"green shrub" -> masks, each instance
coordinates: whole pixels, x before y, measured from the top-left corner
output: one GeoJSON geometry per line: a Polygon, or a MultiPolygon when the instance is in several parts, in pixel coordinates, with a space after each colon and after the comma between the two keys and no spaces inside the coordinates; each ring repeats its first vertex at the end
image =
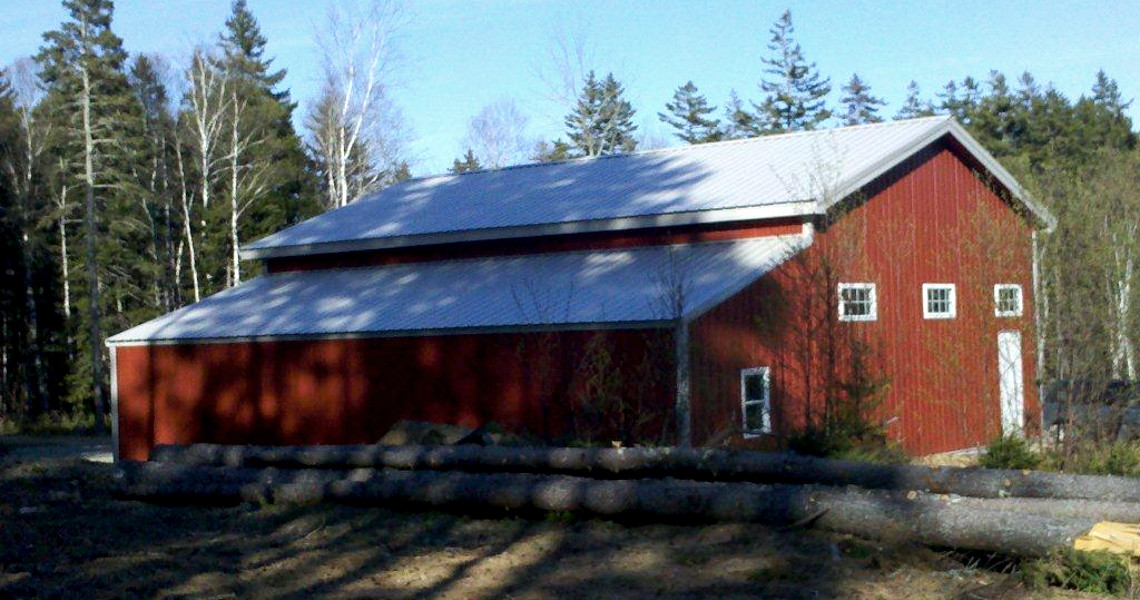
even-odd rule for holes
{"type": "Polygon", "coordinates": [[[1127,594],[1130,590],[1132,581],[1130,572],[1124,559],[1117,555],[1105,551],[1087,552],[1066,549],[1053,552],[1047,557],[1022,563],[1020,574],[1023,581],[1029,588],[1039,590],[1051,586],[1094,593],[1120,595],[1127,594]]]}
{"type": "Polygon", "coordinates": [[[1016,435],[1007,435],[998,438],[988,445],[979,460],[979,465],[986,468],[1001,469],[1037,469],[1043,462],[1042,456],[1033,450],[1024,438],[1016,435]]]}

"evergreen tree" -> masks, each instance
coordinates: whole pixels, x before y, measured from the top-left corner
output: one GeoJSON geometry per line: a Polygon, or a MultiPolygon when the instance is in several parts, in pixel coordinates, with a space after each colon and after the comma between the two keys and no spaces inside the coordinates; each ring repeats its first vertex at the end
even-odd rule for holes
{"type": "Polygon", "coordinates": [[[1124,101],[1116,81],[1108,76],[1101,70],[1096,73],[1095,81],[1089,96],[1083,96],[1078,100],[1076,108],[1077,118],[1086,134],[1086,142],[1093,147],[1105,147],[1119,149],[1130,149],[1136,146],[1136,134],[1132,132],[1132,121],[1125,115],[1125,110],[1131,106],[1132,100],[1124,101]]]}
{"type": "Polygon", "coordinates": [[[716,107],[710,106],[704,95],[700,94],[694,83],[690,80],[675,91],[672,102],[665,103],[666,113],[658,113],[659,119],[675,128],[677,137],[690,144],[696,144],[717,141],[723,136],[719,121],[708,116],[716,111],[716,107]]]}
{"type": "Polygon", "coordinates": [[[277,86],[283,81],[287,73],[286,69],[271,70],[273,59],[265,57],[265,47],[268,40],[262,35],[258,22],[248,7],[246,0],[234,0],[231,6],[231,15],[225,22],[225,29],[220,36],[220,43],[223,53],[222,63],[231,75],[256,87],[268,91],[290,114],[296,105],[290,101],[290,90],[276,90],[277,86]]]}
{"type": "Polygon", "coordinates": [[[870,94],[870,86],[861,80],[857,74],[853,74],[850,81],[841,88],[845,95],[841,100],[843,124],[848,126],[862,124],[883,122],[883,118],[878,115],[879,108],[887,104],[881,99],[870,94]]]}
{"type": "Polygon", "coordinates": [[[108,327],[104,320],[109,310],[123,316],[139,301],[134,292],[144,279],[133,270],[138,261],[127,261],[132,242],[113,237],[128,231],[139,215],[122,191],[131,185],[129,169],[138,117],[137,105],[129,93],[123,67],[126,55],[119,37],[112,32],[113,3],[109,0],[66,0],[62,3],[69,17],[57,30],[44,33],[45,44],[36,57],[50,97],[44,101],[53,107],[52,113],[60,117],[62,134],[54,151],[80,167],[77,186],[84,192],[84,224],[82,231],[85,252],[84,269],[87,275],[78,290],[87,310],[81,314],[82,326],[77,329],[79,346],[70,381],[70,396],[77,402],[93,401],[98,426],[105,425],[105,372],[101,338],[108,327]],[[113,295],[101,296],[100,289],[120,284],[113,295]]]}
{"type": "Polygon", "coordinates": [[[634,134],[637,128],[632,121],[635,111],[624,97],[624,89],[611,72],[600,82],[594,72],[590,70],[574,108],[564,119],[568,137],[578,153],[584,156],[594,156],[634,151],[637,143],[634,134]]]}
{"type": "Polygon", "coordinates": [[[735,90],[732,90],[724,112],[724,124],[720,137],[727,140],[748,138],[757,136],[762,133],[757,117],[745,109],[741,100],[735,90]]]}
{"type": "Polygon", "coordinates": [[[917,82],[913,81],[908,82],[907,93],[903,103],[893,120],[899,120],[931,116],[935,114],[933,107],[929,101],[922,100],[920,96],[920,90],[917,82]]]}
{"type": "Polygon", "coordinates": [[[482,168],[472,149],[468,148],[462,159],[455,159],[451,168],[449,168],[449,172],[455,174],[480,170],[482,168]]]}
{"type": "Polygon", "coordinates": [[[134,167],[138,172],[136,178],[144,195],[148,228],[150,232],[150,255],[160,268],[154,282],[155,304],[165,313],[181,305],[181,296],[176,277],[176,248],[180,233],[172,176],[171,144],[176,143],[175,116],[171,114],[168,93],[162,78],[162,58],[143,54],[135,57],[128,76],[129,86],[140,107],[144,140],[134,167]]]}
{"type": "Polygon", "coordinates": [[[791,13],[786,10],[770,31],[772,35],[768,48],[775,56],[762,59],[767,77],[760,82],[760,89],[766,96],[761,105],[754,105],[759,120],[765,132],[776,133],[814,129],[831,116],[831,111],[827,108],[826,99],[831,90],[830,78],[821,77],[814,62],[810,63],[804,58],[800,44],[795,41],[791,13]]]}
{"type": "MultiPolygon", "coordinates": [[[[231,120],[228,147],[228,215],[213,215],[214,220],[223,219],[228,227],[211,229],[215,231],[229,230],[224,242],[218,239],[208,250],[224,252],[226,261],[214,256],[214,279],[230,285],[240,282],[242,265],[237,253],[242,241],[263,236],[317,213],[320,206],[315,175],[304,152],[303,144],[293,128],[291,116],[296,105],[290,101],[289,91],[276,89],[286,75],[285,69],[274,70],[265,50],[267,42],[245,0],[235,0],[220,39],[221,57],[214,62],[225,75],[230,97],[221,101],[230,103],[231,120]]],[[[215,206],[221,212],[222,204],[215,206]]]]}
{"type": "Polygon", "coordinates": [[[979,139],[989,151],[999,158],[1015,154],[1020,146],[1019,140],[1025,130],[1026,116],[1023,104],[1011,90],[1005,75],[997,71],[991,71],[989,82],[990,92],[982,100],[976,115],[973,130],[979,133],[979,139]]]}
{"type": "Polygon", "coordinates": [[[567,160],[574,158],[574,148],[565,141],[559,139],[552,142],[541,141],[536,145],[531,157],[534,162],[542,163],[555,162],[567,160]]]}

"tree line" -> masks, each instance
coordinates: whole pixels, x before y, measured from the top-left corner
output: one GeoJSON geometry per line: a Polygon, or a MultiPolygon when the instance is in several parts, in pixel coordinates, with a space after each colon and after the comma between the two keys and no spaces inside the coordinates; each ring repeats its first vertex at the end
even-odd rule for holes
{"type": "MultiPolygon", "coordinates": [[[[107,414],[108,359],[102,345],[106,336],[256,276],[258,266],[240,261],[240,245],[412,176],[408,126],[391,95],[392,76],[401,59],[393,35],[406,19],[398,4],[376,1],[362,14],[335,7],[318,35],[323,80],[319,95],[302,111],[283,83],[286,73],[266,53],[267,41],[244,0],[235,0],[216,37],[179,62],[159,55],[128,55],[113,28],[112,0],[63,0],[67,20],[48,33],[35,56],[13,62],[0,76],[0,420],[76,414],[101,425],[107,414]]],[[[1134,282],[1140,202],[1135,192],[1140,168],[1132,124],[1116,82],[1099,71],[1088,94],[1072,100],[1026,73],[1013,82],[994,71],[983,80],[968,76],[925,99],[913,81],[894,119],[949,113],[958,119],[1060,218],[1057,231],[1042,237],[1040,285],[1045,377],[1071,377],[1098,369],[1106,376],[1135,378],[1134,338],[1140,319],[1134,282]]],[[[767,54],[761,58],[757,100],[745,100],[735,92],[718,108],[690,81],[681,84],[657,114],[681,143],[694,144],[885,120],[886,103],[855,73],[832,104],[832,83],[797,43],[790,11],[770,28],[767,54]]],[[[616,74],[581,62],[560,64],[560,81],[569,85],[561,138],[537,141],[527,134],[527,118],[510,99],[491,103],[472,118],[462,139],[466,152],[452,163],[451,172],[628,152],[662,143],[638,131],[635,108],[616,74]]]]}

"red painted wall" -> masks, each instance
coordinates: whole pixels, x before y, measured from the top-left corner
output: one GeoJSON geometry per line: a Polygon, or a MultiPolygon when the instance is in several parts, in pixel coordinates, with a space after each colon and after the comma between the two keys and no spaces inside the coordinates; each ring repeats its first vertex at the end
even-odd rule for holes
{"type": "Polygon", "coordinates": [[[797,234],[802,230],[802,219],[779,219],[768,221],[756,221],[721,224],[705,224],[664,228],[563,235],[540,238],[522,238],[353,252],[268,259],[265,264],[268,272],[278,272],[359,267],[492,256],[500,256],[687,243],[708,242],[766,236],[797,234]]]}
{"type": "Polygon", "coordinates": [[[429,337],[136,346],[115,347],[117,365],[120,457],[127,460],[145,460],[155,444],[202,442],[245,444],[320,444],[376,442],[397,420],[410,419],[476,426],[496,421],[510,429],[553,438],[575,435],[575,424],[600,423],[600,436],[618,436],[633,429],[631,414],[662,416],[635,427],[645,437],[659,436],[673,401],[672,333],[665,329],[468,335],[429,337]],[[636,399],[622,411],[611,410],[605,415],[579,410],[601,376],[612,372],[655,374],[641,379],[624,378],[616,383],[623,398],[636,399]]]}
{"type": "Polygon", "coordinates": [[[740,426],[740,368],[770,365],[775,435],[748,444],[775,445],[821,410],[830,375],[851,364],[849,339],[863,340],[873,372],[889,377],[889,388],[877,417],[890,424],[888,431],[910,453],[925,454],[985,444],[1000,432],[997,332],[1004,330],[1021,330],[1027,420],[1031,428],[1040,421],[1036,389],[1031,227],[973,172],[954,148],[939,144],[915,156],[858,196],[870,201],[850,203],[829,228],[817,231],[814,245],[796,258],[697,320],[692,326],[694,431],[699,442],[740,426]],[[875,282],[878,296],[878,319],[873,322],[838,322],[834,282],[875,282]],[[957,319],[929,320],[922,318],[922,283],[955,283],[957,287],[957,319]],[[996,283],[1021,283],[1025,309],[1021,318],[995,318],[993,288],[996,283]],[[822,273],[825,262],[835,269],[834,276],[822,273]],[[829,348],[837,354],[829,360],[829,348]]]}

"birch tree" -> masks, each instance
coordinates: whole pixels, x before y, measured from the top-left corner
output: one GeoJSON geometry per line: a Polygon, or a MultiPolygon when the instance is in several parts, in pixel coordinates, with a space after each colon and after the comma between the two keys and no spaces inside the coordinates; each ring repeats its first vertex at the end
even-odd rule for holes
{"type": "Polygon", "coordinates": [[[3,155],[4,168],[15,197],[15,223],[18,230],[25,314],[24,327],[26,375],[24,381],[28,407],[34,410],[47,411],[47,392],[44,377],[44,363],[39,334],[40,326],[34,281],[34,271],[39,242],[36,223],[43,208],[37,197],[40,191],[37,185],[38,163],[42,160],[51,131],[50,121],[39,118],[35,110],[44,95],[44,88],[38,76],[35,64],[29,57],[16,61],[8,70],[18,127],[18,144],[3,155]]]}
{"type": "Polygon", "coordinates": [[[403,11],[397,3],[384,0],[375,0],[361,13],[351,13],[334,6],[330,9],[325,27],[316,34],[321,54],[324,83],[320,97],[311,107],[306,124],[323,176],[326,207],[333,208],[344,206],[358,197],[390,183],[403,156],[403,146],[409,136],[402,116],[392,101],[390,93],[399,56],[395,44],[397,34],[404,21],[403,11]]]}
{"type": "Polygon", "coordinates": [[[205,214],[210,210],[211,193],[219,175],[220,166],[226,160],[222,145],[230,99],[227,80],[224,74],[214,67],[203,51],[199,50],[194,54],[187,72],[188,85],[184,102],[184,120],[197,168],[197,189],[201,210],[197,212],[185,189],[187,178],[180,149],[176,155],[182,183],[183,227],[190,256],[190,267],[195,301],[201,301],[201,281],[195,246],[196,230],[206,228],[205,214]]]}
{"type": "Polygon", "coordinates": [[[518,108],[514,101],[507,99],[502,99],[484,106],[469,122],[464,140],[464,147],[470,150],[482,168],[497,168],[521,163],[527,160],[529,153],[535,142],[527,136],[528,119],[518,108]]]}

